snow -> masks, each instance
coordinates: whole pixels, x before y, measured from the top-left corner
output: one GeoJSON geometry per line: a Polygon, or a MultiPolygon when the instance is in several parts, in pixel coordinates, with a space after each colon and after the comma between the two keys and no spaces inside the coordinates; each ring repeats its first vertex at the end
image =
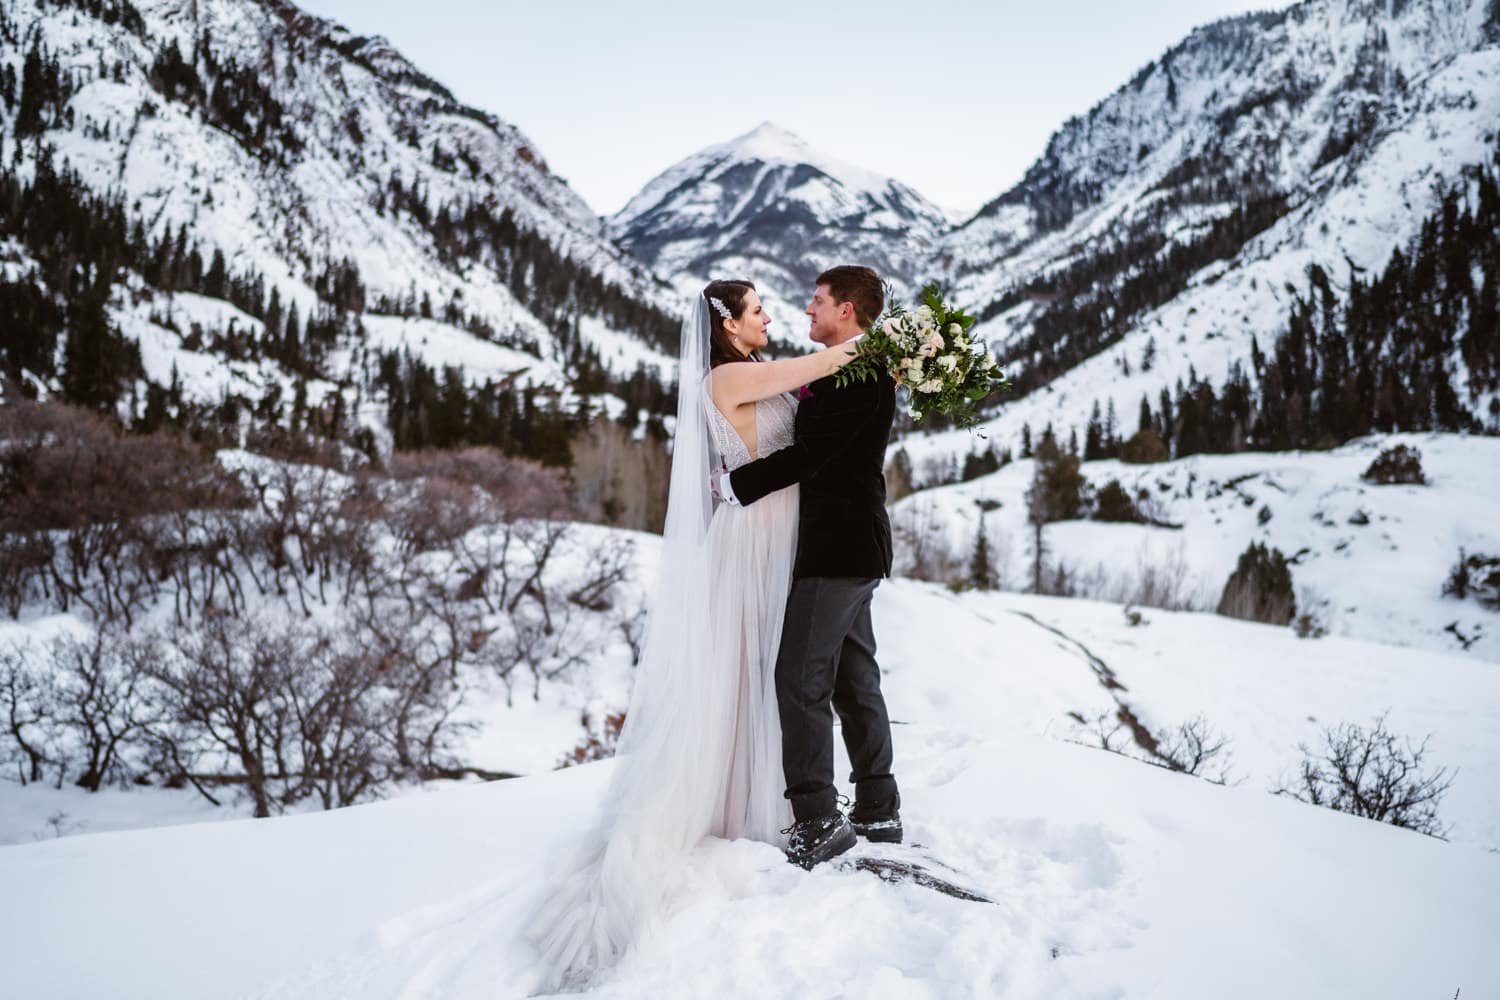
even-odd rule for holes
{"type": "MultiPolygon", "coordinates": [[[[767,845],[708,841],[693,855],[679,912],[590,994],[601,997],[804,996],[1260,998],[1269,995],[1493,997],[1500,969],[1490,938],[1500,916],[1500,856],[1466,841],[1444,842],[1269,795],[1256,783],[1221,787],[1037,732],[1036,708],[1082,707],[1095,682],[1078,657],[1012,609],[1108,634],[1112,607],[1007,595],[952,596],[930,586],[896,580],[880,590],[876,609],[908,835],[994,904],[962,902],[913,886],[888,886],[861,872],[792,869],[767,845]]],[[[464,786],[331,813],[75,837],[0,849],[0,879],[24,905],[0,910],[0,956],[16,996],[141,997],[522,997],[535,982],[535,959],[523,937],[526,915],[548,887],[552,863],[591,819],[611,762],[480,786],[464,786]],[[82,940],[90,943],[90,961],[60,962],[82,940]]],[[[1163,660],[1118,663],[1132,697],[1147,697],[1136,683],[1211,692],[1237,676],[1218,701],[1248,716],[1244,731],[1270,740],[1284,734],[1312,688],[1341,696],[1380,676],[1446,707],[1449,730],[1474,736],[1460,773],[1481,803],[1496,774],[1497,678],[1466,660],[1392,650],[1382,660],[1365,644],[1329,639],[1319,655],[1279,665],[1278,631],[1201,616],[1158,614],[1131,639],[1157,646],[1163,660]],[[1257,662],[1201,663],[1207,643],[1270,657],[1257,662]],[[1280,716],[1249,716],[1243,701],[1285,704],[1280,716]],[[1294,693],[1281,683],[1299,670],[1306,680],[1294,693]]]]}
{"type": "MultiPolygon", "coordinates": [[[[1495,997],[1500,968],[1491,940],[1500,905],[1500,676],[1486,660],[1337,637],[1299,641],[1290,630],[1194,613],[1146,612],[1146,624],[1130,627],[1116,604],[1002,593],[952,593],[939,585],[896,579],[878,589],[874,614],[909,839],[994,903],[970,903],[846,870],[797,871],[765,844],[705,842],[685,870],[686,895],[664,933],[645,942],[590,994],[602,997],[798,996],[1259,998],[1268,995],[1495,997]],[[1449,843],[1267,794],[1326,726],[1382,713],[1393,731],[1429,742],[1430,759],[1456,773],[1440,813],[1453,826],[1449,843]],[[1072,716],[1091,719],[1126,705],[1157,735],[1198,714],[1229,740],[1231,783],[1224,787],[1097,749],[1072,716]],[[1097,662],[1105,663],[1119,687],[1101,685],[1097,662]]],[[[0,908],[0,954],[10,992],[27,998],[240,996],[262,998],[521,997],[536,983],[535,957],[523,936],[527,913],[549,889],[552,866],[590,822],[612,762],[550,772],[551,762],[576,739],[579,706],[619,707],[629,680],[618,659],[603,659],[567,683],[546,686],[541,702],[484,707],[486,760],[529,758],[530,776],[492,783],[434,786],[374,805],[255,821],[228,818],[155,788],[86,797],[73,789],[1,788],[13,845],[0,848],[0,882],[17,905],[0,908]],[[215,818],[223,821],[108,833],[132,807],[141,826],[215,818]],[[71,958],[88,941],[89,961],[71,958]]],[[[649,579],[655,544],[634,534],[642,579],[649,579]]]]}
{"type": "Polygon", "coordinates": [[[808,164],[816,167],[847,189],[879,196],[890,183],[889,179],[873,172],[833,158],[816,150],[801,137],[782,127],[768,121],[746,133],[713,150],[732,150],[743,157],[758,159],[769,164],[808,164]]]}
{"type": "Polygon", "coordinates": [[[439,321],[367,314],[361,318],[366,330],[365,343],[374,351],[407,351],[439,370],[448,366],[460,367],[471,381],[502,380],[510,376],[523,375],[534,384],[555,384],[563,378],[557,363],[541,360],[527,353],[483,340],[467,331],[439,321]]]}
{"type": "MultiPolygon", "coordinates": [[[[1289,558],[1300,609],[1311,610],[1332,633],[1435,650],[1462,651],[1462,641],[1448,626],[1472,640],[1467,655],[1500,662],[1500,615],[1474,602],[1442,597],[1442,586],[1460,550],[1500,554],[1500,439],[1444,434],[1409,434],[1360,438],[1332,451],[1198,456],[1157,465],[1131,465],[1112,460],[1083,463],[1082,472],[1095,489],[1116,478],[1134,498],[1144,489],[1158,510],[1158,519],[1182,528],[1080,521],[1058,522],[1045,529],[1049,561],[1063,561],[1075,576],[1127,577],[1141,566],[1184,569],[1184,590],[1197,607],[1214,608],[1238,557],[1253,540],[1278,548],[1289,558]],[[1381,450],[1402,443],[1420,450],[1429,485],[1372,485],[1359,478],[1381,450]]],[[[914,494],[897,504],[892,521],[899,531],[921,530],[966,559],[973,548],[983,502],[1001,505],[983,516],[1003,582],[1019,588],[1029,581],[1032,544],[1024,497],[1034,475],[1032,460],[1020,460],[986,477],[914,494]]],[[[945,456],[952,444],[933,440],[904,442],[918,475],[945,456]]],[[[987,447],[989,442],[975,438],[970,447],[987,447]]]]}

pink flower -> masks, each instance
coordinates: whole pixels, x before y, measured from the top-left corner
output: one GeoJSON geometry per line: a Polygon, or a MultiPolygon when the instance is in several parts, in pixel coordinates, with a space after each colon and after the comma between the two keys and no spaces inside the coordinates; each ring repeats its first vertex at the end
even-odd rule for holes
{"type": "Polygon", "coordinates": [[[805,384],[798,388],[797,393],[797,398],[799,402],[813,397],[813,393],[810,389],[809,385],[805,384]]]}

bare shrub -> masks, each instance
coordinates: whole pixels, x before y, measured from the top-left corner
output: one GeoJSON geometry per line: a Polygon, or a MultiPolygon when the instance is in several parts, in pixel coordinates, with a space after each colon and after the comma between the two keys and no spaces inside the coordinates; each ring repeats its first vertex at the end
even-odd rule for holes
{"type": "Polygon", "coordinates": [[[0,712],[4,713],[4,739],[0,741],[0,762],[16,765],[16,778],[23,784],[45,780],[45,768],[51,765],[58,765],[57,783],[62,783],[61,752],[57,744],[59,732],[54,694],[49,674],[28,662],[25,649],[13,647],[0,652],[0,712]]]}
{"type": "Polygon", "coordinates": [[[670,479],[670,456],[665,443],[645,433],[638,438],[615,421],[600,416],[594,420],[582,434],[574,438],[571,445],[573,460],[571,475],[574,485],[577,510],[582,519],[626,528],[659,532],[664,524],[667,492],[670,479]]]}
{"type": "Polygon", "coordinates": [[[1176,545],[1163,555],[1155,554],[1150,546],[1143,544],[1137,549],[1134,566],[1116,567],[1097,562],[1091,568],[1071,566],[1060,560],[1043,564],[1041,577],[1042,593],[1054,596],[1077,597],[1172,611],[1199,610],[1205,605],[1198,580],[1191,572],[1184,545],[1176,545]]]}
{"type": "Polygon", "coordinates": [[[951,548],[947,541],[946,524],[935,505],[918,498],[899,508],[892,524],[893,538],[901,557],[904,575],[914,579],[944,583],[964,576],[965,559],[951,548]]]}
{"type": "Polygon", "coordinates": [[[625,720],[625,712],[607,713],[601,718],[597,718],[585,709],[581,716],[581,725],[585,733],[577,745],[559,760],[558,767],[565,768],[613,757],[616,751],[625,720]]]}
{"type": "Polygon", "coordinates": [[[159,571],[172,546],[159,536],[162,515],[189,510],[232,507],[241,502],[233,480],[203,451],[161,435],[127,436],[95,414],[62,404],[21,401],[0,405],[0,560],[10,572],[0,576],[0,591],[13,615],[28,600],[46,597],[65,611],[79,604],[101,621],[123,620],[128,625],[142,606],[159,593],[159,571]]]}
{"type": "Polygon", "coordinates": [[[1218,732],[1200,715],[1178,725],[1159,738],[1147,731],[1130,709],[1122,705],[1114,712],[1100,714],[1089,720],[1078,713],[1070,713],[1076,730],[1082,737],[1070,741],[1101,749],[1170,770],[1188,774],[1221,785],[1228,783],[1230,772],[1229,739],[1218,732]]]}
{"type": "Polygon", "coordinates": [[[191,782],[206,798],[218,804],[210,788],[229,786],[245,791],[257,816],[269,816],[311,796],[327,810],[376,796],[395,780],[454,769],[455,762],[447,756],[458,728],[451,718],[461,698],[441,656],[423,656],[397,617],[384,623],[399,626],[382,632],[290,626],[273,618],[233,619],[226,615],[212,617],[195,629],[175,628],[164,639],[165,654],[151,672],[162,691],[162,714],[150,729],[158,769],[175,782],[191,782]]]}
{"type": "Polygon", "coordinates": [[[1160,739],[1154,754],[1162,764],[1170,769],[1196,776],[1217,784],[1226,784],[1230,776],[1228,738],[1215,731],[1205,718],[1200,715],[1177,726],[1160,739]]]}
{"type": "Polygon", "coordinates": [[[156,654],[149,644],[130,640],[125,634],[101,627],[86,638],[73,635],[58,636],[49,646],[47,667],[53,686],[55,721],[65,733],[69,745],[81,756],[81,769],[75,784],[93,792],[107,782],[125,784],[135,774],[125,754],[141,740],[155,716],[147,669],[156,654]]]}
{"type": "Polygon", "coordinates": [[[403,480],[437,477],[478,487],[495,499],[500,509],[512,518],[566,518],[574,513],[565,474],[559,470],[533,462],[507,457],[496,449],[474,447],[453,451],[401,452],[392,457],[389,470],[392,479],[403,480]]]}
{"type": "Polygon", "coordinates": [[[1429,735],[1418,745],[1387,730],[1384,712],[1368,729],[1349,722],[1324,729],[1324,745],[1316,750],[1299,743],[1303,758],[1295,781],[1282,781],[1272,791],[1277,794],[1445,839],[1449,829],[1439,821],[1438,806],[1454,779],[1445,767],[1426,772],[1429,735]]]}
{"type": "Polygon", "coordinates": [[[294,800],[293,790],[299,777],[286,766],[294,724],[293,709],[285,695],[288,675],[299,651],[297,637],[288,629],[266,627],[227,616],[211,616],[196,629],[176,628],[166,636],[164,655],[152,673],[163,689],[163,717],[152,730],[164,769],[177,771],[212,802],[219,804],[205,786],[231,784],[240,785],[251,799],[256,817],[269,816],[294,800]]]}

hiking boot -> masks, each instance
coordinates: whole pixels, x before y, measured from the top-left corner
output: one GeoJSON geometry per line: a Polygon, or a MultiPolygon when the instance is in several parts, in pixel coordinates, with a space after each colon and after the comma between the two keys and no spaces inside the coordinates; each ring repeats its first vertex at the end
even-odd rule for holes
{"type": "Polygon", "coordinates": [[[785,852],[789,861],[807,869],[845,853],[857,843],[857,836],[852,826],[841,812],[836,811],[830,814],[798,822],[783,832],[789,834],[789,841],[785,852]]]}
{"type": "Polygon", "coordinates": [[[903,838],[903,829],[899,813],[900,798],[897,792],[890,797],[879,801],[857,801],[849,816],[849,821],[857,835],[871,842],[900,844],[903,838]]]}

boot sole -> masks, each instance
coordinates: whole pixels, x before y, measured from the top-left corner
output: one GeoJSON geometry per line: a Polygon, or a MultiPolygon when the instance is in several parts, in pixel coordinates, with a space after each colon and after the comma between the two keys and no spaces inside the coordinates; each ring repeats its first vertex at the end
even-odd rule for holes
{"type": "Polygon", "coordinates": [[[818,850],[800,858],[788,857],[792,863],[809,870],[819,864],[826,862],[847,852],[857,844],[858,838],[851,825],[846,826],[842,833],[818,850]]]}
{"type": "Polygon", "coordinates": [[[871,843],[900,844],[903,840],[903,830],[899,828],[865,831],[859,830],[856,826],[856,833],[871,843]]]}

